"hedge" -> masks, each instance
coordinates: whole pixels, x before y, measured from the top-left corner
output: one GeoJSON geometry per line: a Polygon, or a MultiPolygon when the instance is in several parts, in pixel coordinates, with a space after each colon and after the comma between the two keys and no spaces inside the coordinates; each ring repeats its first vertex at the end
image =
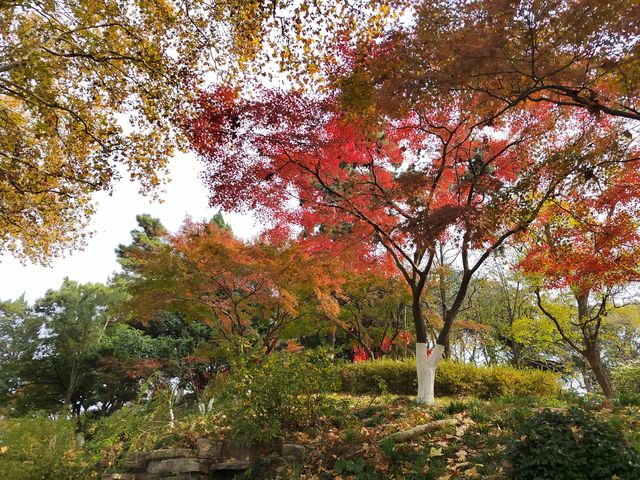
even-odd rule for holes
{"type": "MultiPolygon", "coordinates": [[[[560,391],[560,379],[556,374],[546,371],[499,366],[484,367],[444,360],[438,364],[436,371],[435,388],[436,396],[474,396],[482,398],[489,398],[507,395],[536,396],[554,396],[560,391]]],[[[400,360],[385,359],[348,364],[341,369],[342,388],[344,392],[357,394],[380,393],[382,383],[389,393],[415,395],[417,391],[417,382],[415,358],[400,360]]]]}

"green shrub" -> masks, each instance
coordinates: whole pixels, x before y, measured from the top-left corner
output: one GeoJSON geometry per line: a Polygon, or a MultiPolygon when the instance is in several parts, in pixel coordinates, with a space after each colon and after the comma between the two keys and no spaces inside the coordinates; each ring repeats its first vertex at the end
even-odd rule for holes
{"type": "Polygon", "coordinates": [[[85,427],[88,440],[85,449],[101,464],[105,466],[113,466],[126,453],[146,451],[161,447],[175,440],[175,431],[170,426],[169,404],[164,392],[159,392],[150,400],[125,406],[108,416],[100,418],[92,422],[85,427]]]}
{"type": "Polygon", "coordinates": [[[633,480],[640,478],[640,455],[626,441],[619,431],[608,424],[589,416],[585,411],[572,407],[568,412],[556,412],[546,409],[530,418],[523,426],[510,446],[507,454],[512,466],[512,478],[517,480],[540,479],[569,480],[609,480],[613,478],[633,480]]]}
{"type": "MultiPolygon", "coordinates": [[[[476,396],[482,398],[491,398],[506,395],[539,396],[552,396],[559,392],[559,379],[555,374],[536,370],[527,370],[501,366],[495,367],[482,367],[450,361],[441,361],[436,369],[435,390],[437,396],[476,396]]],[[[383,380],[390,393],[412,395],[417,392],[417,383],[415,359],[408,359],[401,361],[386,359],[348,364],[342,368],[341,373],[343,391],[356,394],[379,393],[378,383],[383,380]]]]}
{"type": "Polygon", "coordinates": [[[0,470],[2,478],[17,480],[71,480],[91,478],[90,465],[86,460],[76,438],[74,421],[64,419],[54,420],[44,416],[33,416],[0,420],[0,470]]]}
{"type": "Polygon", "coordinates": [[[630,366],[619,367],[613,370],[613,379],[620,403],[627,405],[640,405],[640,365],[628,365],[630,366]]]}
{"type": "Polygon", "coordinates": [[[246,359],[235,364],[231,374],[221,389],[221,394],[215,409],[223,413],[222,424],[229,429],[228,436],[238,443],[266,442],[282,432],[287,427],[302,428],[317,423],[322,415],[332,412],[337,406],[337,401],[325,395],[336,390],[339,383],[338,371],[326,351],[320,349],[294,354],[286,352],[275,352],[259,363],[252,359],[246,359]]]}

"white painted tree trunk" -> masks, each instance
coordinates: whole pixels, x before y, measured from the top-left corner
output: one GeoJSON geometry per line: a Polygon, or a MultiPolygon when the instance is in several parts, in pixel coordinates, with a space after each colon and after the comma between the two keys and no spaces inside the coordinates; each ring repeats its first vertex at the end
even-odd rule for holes
{"type": "Polygon", "coordinates": [[[416,362],[418,382],[418,393],[416,399],[417,403],[431,405],[434,403],[434,394],[435,374],[437,365],[444,353],[444,346],[437,343],[427,359],[427,345],[424,343],[416,343],[416,362]]]}

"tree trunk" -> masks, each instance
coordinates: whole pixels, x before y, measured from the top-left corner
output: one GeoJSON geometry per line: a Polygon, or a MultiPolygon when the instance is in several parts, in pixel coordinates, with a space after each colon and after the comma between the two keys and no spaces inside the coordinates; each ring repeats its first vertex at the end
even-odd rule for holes
{"type": "Polygon", "coordinates": [[[336,334],[336,327],[332,325],[326,335],[326,342],[329,347],[331,350],[335,350],[336,334]]]}
{"type": "Polygon", "coordinates": [[[65,394],[64,401],[64,405],[71,408],[71,403],[77,380],[78,372],[78,365],[75,357],[72,361],[69,377],[69,382],[65,394]]]}
{"type": "Polygon", "coordinates": [[[585,356],[595,376],[598,383],[602,390],[605,397],[610,398],[615,397],[615,390],[610,377],[603,364],[598,347],[595,345],[586,349],[585,356]]]}
{"type": "Polygon", "coordinates": [[[434,386],[435,384],[435,374],[438,363],[442,357],[444,352],[444,345],[437,344],[427,358],[427,347],[426,343],[416,343],[416,360],[418,380],[418,386],[417,403],[422,404],[433,405],[435,396],[434,386]]]}
{"type": "Polygon", "coordinates": [[[359,342],[361,346],[362,346],[370,361],[375,360],[375,355],[371,348],[368,345],[364,340],[360,340],[359,342]]]}
{"type": "Polygon", "coordinates": [[[427,351],[426,339],[427,341],[426,326],[422,320],[421,303],[421,292],[414,288],[412,294],[412,312],[416,334],[416,364],[418,387],[418,391],[416,399],[417,403],[427,403],[428,395],[429,376],[428,361],[426,353],[427,351]]]}
{"type": "Polygon", "coordinates": [[[592,371],[589,365],[584,356],[584,355],[580,354],[575,360],[576,363],[579,367],[583,377],[584,387],[587,393],[593,393],[592,375],[591,377],[592,371]]]}
{"type": "Polygon", "coordinates": [[[422,316],[421,295],[421,291],[416,288],[412,293],[412,312],[416,334],[416,343],[426,343],[427,339],[427,335],[426,326],[423,320],[422,316]]]}
{"type": "Polygon", "coordinates": [[[613,385],[608,373],[603,365],[598,344],[598,329],[589,329],[586,325],[595,319],[589,317],[589,308],[588,304],[589,292],[587,291],[576,295],[579,323],[583,326],[582,330],[585,348],[583,354],[589,364],[604,395],[608,398],[612,398],[615,394],[613,385]]]}

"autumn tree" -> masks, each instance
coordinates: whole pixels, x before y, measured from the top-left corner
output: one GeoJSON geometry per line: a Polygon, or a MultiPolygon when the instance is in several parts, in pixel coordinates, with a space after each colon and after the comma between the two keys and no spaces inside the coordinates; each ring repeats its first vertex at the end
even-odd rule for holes
{"type": "Polygon", "coordinates": [[[639,279],[640,232],[636,223],[639,213],[638,183],[640,179],[637,164],[640,158],[637,150],[624,135],[612,134],[605,151],[597,152],[584,174],[584,182],[556,197],[546,208],[529,233],[529,252],[522,263],[523,270],[538,276],[536,291],[539,308],[554,324],[565,342],[588,362],[604,394],[610,398],[615,392],[601,355],[600,335],[615,289],[639,279]],[[551,289],[563,289],[569,291],[575,300],[575,310],[569,318],[562,318],[547,305],[541,291],[545,287],[551,289]]]}
{"type": "Polygon", "coordinates": [[[497,116],[523,103],[532,102],[571,106],[594,114],[640,120],[638,101],[640,90],[640,8],[634,0],[607,2],[595,0],[442,1],[418,2],[412,10],[412,22],[399,22],[373,42],[362,44],[358,51],[358,67],[345,76],[338,75],[337,79],[346,103],[361,110],[373,106],[393,115],[404,112],[418,104],[438,104],[443,98],[463,92],[473,92],[480,96],[481,120],[490,124],[497,116]]]}
{"type": "Polygon", "coordinates": [[[277,347],[292,322],[310,314],[312,305],[316,302],[319,277],[313,270],[306,270],[309,266],[302,252],[294,246],[274,245],[264,241],[246,243],[234,237],[232,233],[213,222],[198,223],[187,221],[179,233],[174,235],[166,234],[154,248],[132,247],[124,255],[131,276],[130,289],[132,296],[131,308],[143,320],[149,320],[162,310],[179,313],[189,321],[208,325],[215,333],[213,340],[227,353],[240,354],[247,345],[257,345],[267,354],[277,347]]]}
{"type": "Polygon", "coordinates": [[[309,52],[311,37],[329,43],[334,34],[367,19],[372,20],[366,9],[352,8],[351,2],[302,2],[294,9],[284,0],[165,1],[137,0],[55,0],[44,2],[21,0],[0,2],[0,204],[0,251],[42,262],[82,242],[87,221],[94,209],[92,193],[112,190],[115,181],[125,174],[141,183],[141,192],[152,192],[165,178],[167,162],[176,148],[185,146],[178,128],[195,86],[206,79],[237,78],[245,69],[253,79],[261,71],[273,71],[294,64],[299,53],[309,52]]]}
{"type": "Polygon", "coordinates": [[[351,264],[341,263],[335,274],[341,280],[330,293],[335,301],[337,307],[331,311],[320,308],[320,313],[345,334],[350,343],[355,343],[357,350],[361,350],[366,358],[371,360],[391,352],[394,346],[396,351],[406,345],[405,338],[406,326],[404,320],[410,301],[409,294],[404,281],[396,276],[377,271],[360,271],[351,264]]]}
{"type": "Polygon", "coordinates": [[[569,153],[588,149],[599,138],[598,122],[587,115],[574,119],[563,108],[541,105],[511,111],[488,129],[477,125],[476,96],[463,96],[438,108],[414,111],[402,119],[369,124],[343,112],[333,98],[311,98],[298,94],[266,91],[256,100],[245,100],[227,88],[200,95],[197,114],[188,125],[188,134],[195,149],[209,165],[207,179],[211,192],[211,202],[229,210],[253,209],[275,224],[279,231],[302,229],[303,235],[316,238],[317,248],[327,253],[346,243],[366,246],[370,256],[377,257],[382,264],[393,263],[412,291],[412,311],[417,340],[419,402],[432,401],[435,368],[473,277],[485,260],[512,236],[525,230],[548,198],[573,178],[576,158],[569,153]],[[436,240],[446,240],[459,249],[462,273],[459,287],[447,310],[434,349],[427,366],[427,330],[423,320],[421,297],[434,263],[436,240]]]}

